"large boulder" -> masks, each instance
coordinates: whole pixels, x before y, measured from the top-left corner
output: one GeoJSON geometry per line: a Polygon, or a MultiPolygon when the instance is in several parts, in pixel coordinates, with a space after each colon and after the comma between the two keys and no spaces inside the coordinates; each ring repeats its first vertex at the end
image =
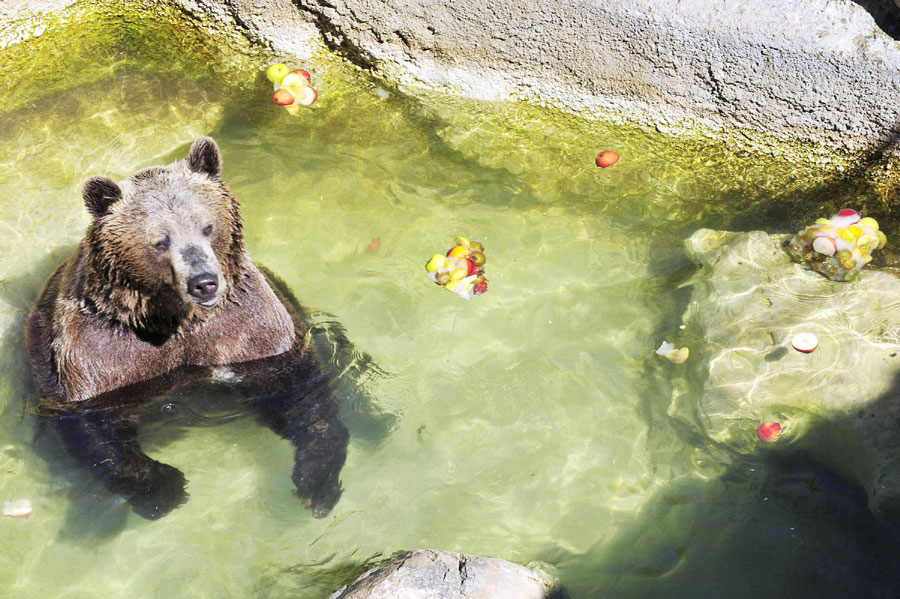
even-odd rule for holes
{"type": "Polygon", "coordinates": [[[784,246],[790,236],[700,230],[686,241],[686,252],[700,267],[691,282],[693,289],[683,322],[691,351],[691,361],[673,371],[674,394],[668,412],[713,440],[739,452],[750,453],[765,450],[804,451],[866,488],[873,511],[897,524],[900,520],[895,504],[900,496],[900,418],[897,388],[900,371],[900,279],[888,272],[867,269],[852,283],[834,282],[811,270],[808,265],[793,263],[784,246]],[[778,420],[783,426],[781,438],[770,446],[757,439],[756,427],[764,420],[778,420]],[[793,335],[810,331],[819,337],[818,348],[810,354],[796,351],[790,346],[793,335]]]}
{"type": "Polygon", "coordinates": [[[416,550],[397,557],[386,565],[369,570],[353,583],[332,594],[329,599],[563,599],[567,595],[548,575],[539,570],[534,570],[504,560],[435,550],[416,550]]]}

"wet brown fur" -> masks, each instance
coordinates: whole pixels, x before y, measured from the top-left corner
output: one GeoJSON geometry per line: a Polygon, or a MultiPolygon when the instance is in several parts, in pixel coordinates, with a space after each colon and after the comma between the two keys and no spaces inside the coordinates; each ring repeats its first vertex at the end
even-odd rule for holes
{"type": "Polygon", "coordinates": [[[263,274],[253,265],[244,248],[239,204],[218,176],[218,165],[210,166],[193,153],[186,161],[140,171],[121,184],[123,195],[106,206],[104,199],[90,200],[86,185],[86,202],[95,218],[72,256],[52,276],[29,317],[26,336],[33,369],[42,396],[50,403],[81,401],[124,386],[159,376],[182,366],[214,366],[265,358],[302,345],[304,330],[271,289],[263,274]],[[228,285],[226,294],[212,309],[186,303],[175,288],[171,266],[156,257],[147,230],[147,220],[167,218],[168,213],[159,215],[160,205],[176,210],[189,203],[215,224],[211,245],[228,285]]]}

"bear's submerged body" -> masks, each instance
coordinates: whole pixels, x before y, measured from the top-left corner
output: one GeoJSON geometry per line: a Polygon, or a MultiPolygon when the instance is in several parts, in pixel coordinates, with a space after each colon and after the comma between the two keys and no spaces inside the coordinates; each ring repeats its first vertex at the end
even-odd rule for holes
{"type": "Polygon", "coordinates": [[[146,457],[136,439],[139,407],[187,383],[210,378],[225,370],[245,403],[262,423],[293,443],[296,449],[293,479],[299,494],[318,516],[328,512],[340,496],[339,474],[345,459],[349,434],[340,420],[336,398],[298,312],[299,306],[287,299],[251,261],[244,250],[238,203],[218,177],[221,161],[217,145],[209,138],[198,138],[184,162],[142,170],[119,184],[99,176],[86,181],[83,200],[94,218],[86,236],[72,256],[52,276],[30,314],[26,332],[29,355],[47,421],[66,449],[111,490],[127,499],[137,513],[152,519],[163,515],[185,500],[185,479],[177,469],[146,457]]]}

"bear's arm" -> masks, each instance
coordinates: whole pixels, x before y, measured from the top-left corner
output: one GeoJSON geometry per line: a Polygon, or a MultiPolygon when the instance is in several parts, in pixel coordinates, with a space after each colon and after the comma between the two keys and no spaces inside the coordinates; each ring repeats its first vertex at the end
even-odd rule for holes
{"type": "Polygon", "coordinates": [[[25,334],[26,347],[32,367],[32,371],[40,394],[42,398],[61,400],[65,399],[64,391],[60,383],[51,347],[55,301],[59,293],[60,283],[65,266],[65,262],[51,276],[38,300],[32,308],[28,318],[25,334]]]}

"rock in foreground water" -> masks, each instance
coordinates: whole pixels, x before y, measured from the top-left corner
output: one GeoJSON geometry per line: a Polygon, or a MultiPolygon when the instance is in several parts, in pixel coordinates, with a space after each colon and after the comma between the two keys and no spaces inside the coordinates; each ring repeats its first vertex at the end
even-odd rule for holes
{"type": "Polygon", "coordinates": [[[539,570],[534,570],[504,560],[435,550],[416,550],[397,557],[386,565],[369,570],[353,583],[331,595],[329,599],[553,599],[562,599],[567,596],[551,577],[539,570]]]}

